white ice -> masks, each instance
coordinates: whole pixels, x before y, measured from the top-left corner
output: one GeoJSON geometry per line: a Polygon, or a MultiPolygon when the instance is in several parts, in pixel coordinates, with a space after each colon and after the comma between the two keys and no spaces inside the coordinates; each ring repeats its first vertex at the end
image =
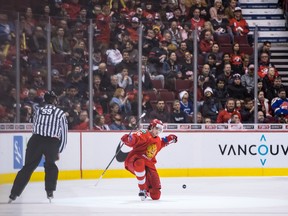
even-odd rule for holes
{"type": "Polygon", "coordinates": [[[148,199],[142,202],[138,196],[138,192],[136,179],[102,179],[96,187],[97,179],[91,180],[59,181],[51,205],[47,199],[43,182],[29,183],[21,196],[11,204],[7,204],[9,194],[12,185],[0,185],[0,216],[7,216],[88,216],[92,215],[107,216],[157,216],[161,215],[170,216],[182,215],[207,216],[288,216],[288,177],[244,177],[240,178],[232,177],[202,178],[198,178],[161,178],[162,186],[162,192],[161,199],[157,201],[148,199]],[[184,183],[186,185],[186,189],[181,188],[184,183]]]}

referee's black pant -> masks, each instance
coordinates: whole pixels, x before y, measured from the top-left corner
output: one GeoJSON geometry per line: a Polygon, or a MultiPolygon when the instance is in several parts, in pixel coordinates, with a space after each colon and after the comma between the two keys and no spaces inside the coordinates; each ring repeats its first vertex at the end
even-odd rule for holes
{"type": "Polygon", "coordinates": [[[18,173],[14,181],[13,186],[10,193],[19,196],[21,194],[28,183],[32,174],[39,164],[43,154],[45,157],[45,161],[44,165],[45,173],[45,191],[55,191],[58,177],[58,168],[55,163],[56,160],[58,160],[58,155],[60,144],[60,140],[56,138],[46,137],[35,134],[29,139],[27,146],[25,157],[25,163],[22,169],[18,173]]]}

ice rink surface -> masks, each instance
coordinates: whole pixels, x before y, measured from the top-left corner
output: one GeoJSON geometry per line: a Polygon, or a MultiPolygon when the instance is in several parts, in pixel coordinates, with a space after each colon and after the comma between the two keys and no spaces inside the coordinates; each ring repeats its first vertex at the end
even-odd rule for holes
{"type": "Polygon", "coordinates": [[[51,204],[47,200],[43,182],[29,183],[21,196],[11,204],[7,204],[9,194],[12,185],[0,185],[0,216],[88,216],[92,215],[103,216],[168,216],[188,215],[199,216],[279,216],[288,216],[288,177],[230,177],[204,178],[161,178],[162,186],[162,195],[160,200],[156,201],[149,199],[141,202],[138,196],[138,192],[136,179],[102,179],[96,187],[97,180],[58,181],[58,186],[51,204]],[[184,183],[186,185],[186,189],[181,188],[184,183]]]}

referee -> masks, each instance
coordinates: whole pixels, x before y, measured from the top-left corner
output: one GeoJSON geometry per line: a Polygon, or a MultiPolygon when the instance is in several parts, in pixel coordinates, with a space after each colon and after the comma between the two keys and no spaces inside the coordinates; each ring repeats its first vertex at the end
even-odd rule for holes
{"type": "Polygon", "coordinates": [[[43,154],[45,157],[45,161],[44,165],[45,173],[45,189],[50,203],[53,196],[53,191],[55,191],[58,177],[58,168],[55,163],[59,158],[59,153],[61,153],[67,142],[67,136],[68,126],[66,117],[64,111],[56,107],[58,102],[57,95],[53,91],[49,91],[44,94],[44,99],[46,103],[43,107],[36,106],[34,107],[33,128],[33,134],[29,140],[27,146],[25,158],[25,163],[22,169],[18,173],[14,181],[9,198],[9,203],[15,200],[21,194],[28,183],[32,174],[40,162],[43,154]]]}

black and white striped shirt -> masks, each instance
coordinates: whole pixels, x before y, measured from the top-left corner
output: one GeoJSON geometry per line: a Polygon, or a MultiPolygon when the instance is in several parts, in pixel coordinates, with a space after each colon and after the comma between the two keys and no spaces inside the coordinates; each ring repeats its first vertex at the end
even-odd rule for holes
{"type": "Polygon", "coordinates": [[[68,122],[65,113],[60,109],[50,104],[48,104],[42,107],[34,106],[33,128],[33,134],[37,134],[42,136],[53,137],[57,138],[62,141],[61,142],[59,152],[62,152],[67,143],[68,122]]]}

